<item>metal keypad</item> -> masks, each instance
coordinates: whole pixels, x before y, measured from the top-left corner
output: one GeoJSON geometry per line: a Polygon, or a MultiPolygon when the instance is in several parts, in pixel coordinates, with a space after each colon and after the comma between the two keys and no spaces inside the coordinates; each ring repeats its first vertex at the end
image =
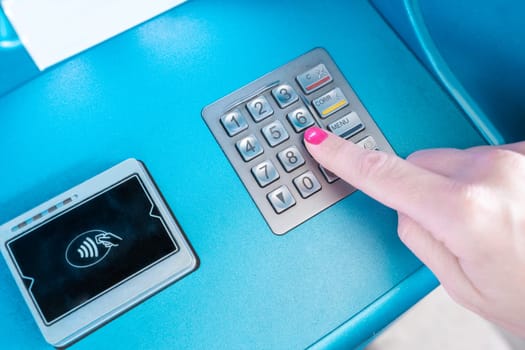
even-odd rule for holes
{"type": "Polygon", "coordinates": [[[283,234],[352,193],[355,189],[315,162],[306,149],[303,142],[303,133],[308,127],[315,125],[329,130],[367,149],[376,149],[393,153],[392,149],[375,123],[326,51],[317,48],[206,107],[201,114],[274,234],[283,234]]]}

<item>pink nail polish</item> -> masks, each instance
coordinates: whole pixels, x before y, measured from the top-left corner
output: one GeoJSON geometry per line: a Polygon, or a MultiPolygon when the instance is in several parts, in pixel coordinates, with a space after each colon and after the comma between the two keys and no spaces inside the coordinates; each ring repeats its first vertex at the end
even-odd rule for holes
{"type": "Polygon", "coordinates": [[[305,131],[304,136],[305,141],[311,144],[318,145],[324,141],[328,136],[328,134],[322,129],[318,127],[311,127],[305,131]]]}

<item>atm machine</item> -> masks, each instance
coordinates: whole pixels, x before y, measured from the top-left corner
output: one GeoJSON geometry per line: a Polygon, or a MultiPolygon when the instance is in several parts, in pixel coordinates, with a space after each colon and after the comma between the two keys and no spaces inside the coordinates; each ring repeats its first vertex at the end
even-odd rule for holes
{"type": "Polygon", "coordinates": [[[350,187],[315,163],[301,143],[302,132],[311,124],[327,128],[367,148],[396,153],[403,158],[415,150],[433,147],[468,147],[488,142],[368,1],[334,2],[239,2],[202,0],[184,3],[93,47],[40,71],[29,61],[8,60],[7,48],[0,51],[4,79],[20,76],[0,95],[0,159],[2,165],[0,195],[1,248],[5,262],[0,264],[0,336],[3,348],[32,349],[70,346],[74,348],[233,349],[355,348],[362,346],[439,283],[431,273],[398,239],[396,213],[350,187]]]}

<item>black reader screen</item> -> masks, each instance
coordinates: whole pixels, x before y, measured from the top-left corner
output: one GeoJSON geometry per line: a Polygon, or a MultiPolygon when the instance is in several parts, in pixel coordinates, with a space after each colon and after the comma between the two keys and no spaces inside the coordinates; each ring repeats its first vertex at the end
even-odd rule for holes
{"type": "Polygon", "coordinates": [[[85,304],[178,250],[177,246],[164,221],[138,176],[134,175],[101,192],[28,232],[8,242],[8,247],[26,286],[46,324],[52,323],[85,304]]]}

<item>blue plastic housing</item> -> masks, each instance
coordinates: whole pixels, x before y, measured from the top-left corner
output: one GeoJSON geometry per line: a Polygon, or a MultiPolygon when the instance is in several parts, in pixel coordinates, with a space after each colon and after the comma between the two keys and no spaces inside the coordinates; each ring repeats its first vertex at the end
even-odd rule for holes
{"type": "MultiPolygon", "coordinates": [[[[437,281],[396,237],[396,214],[358,191],[281,237],[273,235],[200,116],[201,108],[315,47],[323,47],[330,53],[398,154],[403,157],[418,149],[444,146],[462,148],[485,143],[476,129],[366,0],[346,2],[277,2],[191,1],[54,67],[0,98],[0,162],[5,166],[0,174],[0,219],[1,223],[127,158],[133,156],[145,162],[201,261],[200,269],[126,313],[76,344],[77,349],[109,348],[194,349],[240,348],[283,349],[313,347],[350,348],[365,342],[437,285],[437,281]]],[[[0,336],[4,348],[33,349],[47,348],[4,263],[0,265],[0,336]]]]}

